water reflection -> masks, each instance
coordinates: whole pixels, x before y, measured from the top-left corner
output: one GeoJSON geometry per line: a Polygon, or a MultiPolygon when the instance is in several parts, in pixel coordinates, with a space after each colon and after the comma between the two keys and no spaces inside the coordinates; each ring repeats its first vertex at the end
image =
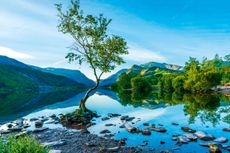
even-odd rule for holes
{"type": "Polygon", "coordinates": [[[142,97],[140,93],[136,93],[129,91],[126,91],[122,92],[118,92],[118,95],[120,99],[121,104],[125,106],[129,105],[133,105],[135,107],[145,106],[149,107],[154,105],[165,104],[172,105],[170,106],[182,104],[184,105],[183,111],[185,116],[189,116],[189,123],[191,124],[195,123],[196,118],[199,118],[202,122],[204,124],[208,122],[212,123],[214,127],[221,119],[221,113],[223,113],[228,114],[223,118],[225,122],[229,123],[229,117],[230,109],[228,108],[222,108],[222,111],[217,109],[220,107],[224,105],[230,105],[230,98],[227,96],[216,94],[195,95],[193,94],[184,94],[173,92],[175,93],[168,93],[168,94],[156,91],[151,93],[146,94],[142,97]]]}

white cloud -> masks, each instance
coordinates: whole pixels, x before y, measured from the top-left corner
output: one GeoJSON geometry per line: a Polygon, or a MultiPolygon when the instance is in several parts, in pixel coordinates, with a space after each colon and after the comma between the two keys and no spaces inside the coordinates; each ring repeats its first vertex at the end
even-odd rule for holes
{"type": "Polygon", "coordinates": [[[137,62],[141,63],[145,63],[150,61],[165,62],[166,60],[166,58],[159,53],[153,51],[137,46],[133,46],[129,47],[129,54],[124,56],[124,58],[128,60],[137,62]]]}
{"type": "Polygon", "coordinates": [[[0,55],[8,56],[9,57],[19,59],[33,59],[34,57],[28,54],[22,53],[23,52],[13,50],[13,49],[1,46],[0,47],[0,55]]]}

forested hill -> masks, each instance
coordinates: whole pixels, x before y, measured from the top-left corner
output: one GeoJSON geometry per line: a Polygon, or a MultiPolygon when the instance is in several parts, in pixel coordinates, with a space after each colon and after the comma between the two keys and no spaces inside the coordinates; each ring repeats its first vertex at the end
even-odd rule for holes
{"type": "Polygon", "coordinates": [[[44,90],[50,90],[51,88],[55,88],[59,87],[63,88],[64,87],[85,88],[85,85],[75,82],[75,81],[65,77],[56,75],[49,73],[43,72],[39,70],[32,68],[32,67],[15,60],[4,56],[0,56],[0,88],[3,89],[3,88],[9,90],[24,90],[28,89],[33,90],[39,90],[37,89],[44,90]]]}

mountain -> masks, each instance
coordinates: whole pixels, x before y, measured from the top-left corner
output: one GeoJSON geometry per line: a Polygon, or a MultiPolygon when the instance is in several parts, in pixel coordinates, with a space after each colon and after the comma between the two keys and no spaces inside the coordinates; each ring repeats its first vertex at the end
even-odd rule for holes
{"type": "Polygon", "coordinates": [[[126,72],[128,69],[122,69],[120,70],[116,73],[105,79],[101,80],[100,85],[101,86],[106,86],[111,84],[115,82],[116,82],[116,81],[122,73],[126,72]]]}
{"type": "Polygon", "coordinates": [[[84,84],[88,86],[94,86],[95,84],[96,83],[92,80],[88,78],[82,73],[78,70],[73,70],[58,68],[44,68],[39,70],[41,70],[41,71],[54,74],[57,75],[63,76],[73,80],[79,83],[84,84]]]}
{"type": "Polygon", "coordinates": [[[173,70],[178,71],[182,71],[183,69],[183,67],[181,66],[170,64],[164,63],[151,62],[144,64],[143,64],[139,66],[145,69],[149,69],[150,68],[155,67],[163,69],[173,70]]]}
{"type": "Polygon", "coordinates": [[[24,68],[29,68],[29,66],[25,64],[14,59],[10,58],[6,56],[1,56],[0,54],[0,64],[3,65],[8,65],[24,68]]]}
{"type": "Polygon", "coordinates": [[[4,56],[0,56],[0,87],[1,89],[16,90],[37,90],[41,92],[45,92],[54,89],[66,87],[76,88],[78,89],[85,88],[85,85],[78,83],[73,80],[69,79],[69,78],[41,71],[33,68],[23,63],[8,57],[4,56]]]}

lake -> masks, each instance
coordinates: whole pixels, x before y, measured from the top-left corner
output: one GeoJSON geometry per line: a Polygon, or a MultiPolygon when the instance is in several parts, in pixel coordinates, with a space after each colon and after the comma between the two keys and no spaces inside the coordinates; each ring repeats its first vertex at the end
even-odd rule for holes
{"type": "MultiPolygon", "coordinates": [[[[97,90],[88,100],[86,104],[87,108],[98,113],[101,117],[93,120],[97,124],[88,128],[89,132],[99,135],[101,130],[108,129],[114,134],[113,138],[118,139],[127,138],[127,145],[132,146],[137,146],[146,149],[152,148],[158,151],[163,150],[170,150],[174,148],[176,152],[196,151],[197,152],[208,152],[208,148],[199,146],[200,143],[208,143],[200,140],[179,146],[175,141],[172,140],[172,134],[182,134],[186,133],[181,130],[181,126],[186,126],[199,131],[203,131],[218,137],[224,136],[230,140],[230,133],[222,130],[224,128],[230,128],[230,97],[221,95],[180,95],[174,94],[168,95],[164,95],[153,93],[144,98],[140,98],[141,96],[131,93],[116,93],[106,90],[97,90]],[[119,126],[123,124],[119,117],[110,118],[109,120],[104,121],[100,118],[107,116],[110,113],[117,113],[123,115],[128,115],[135,118],[133,121],[128,123],[130,126],[134,126],[141,129],[146,128],[142,123],[151,123],[167,129],[167,133],[160,133],[152,131],[150,136],[143,136],[141,133],[137,134],[133,134],[119,127],[119,126]],[[115,126],[105,127],[107,123],[117,124],[115,126]],[[178,123],[178,126],[171,124],[173,123],[178,123]],[[159,142],[164,140],[165,144],[159,142]],[[148,144],[143,143],[148,140],[148,144]]],[[[33,96],[29,93],[25,94],[18,93],[4,94],[0,94],[0,123],[4,128],[4,123],[15,120],[22,117],[28,119],[40,116],[49,116],[53,114],[63,114],[72,112],[78,107],[80,99],[84,96],[84,92],[78,93],[67,91],[69,92],[57,92],[33,96]]],[[[58,128],[63,127],[59,124],[50,125],[44,124],[50,128],[58,128]]],[[[225,143],[230,145],[230,142],[225,143]]]]}

